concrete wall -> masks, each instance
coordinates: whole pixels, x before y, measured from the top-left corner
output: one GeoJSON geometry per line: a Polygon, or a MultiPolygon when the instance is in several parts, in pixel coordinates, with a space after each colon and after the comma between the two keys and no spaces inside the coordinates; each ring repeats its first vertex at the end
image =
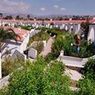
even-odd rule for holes
{"type": "Polygon", "coordinates": [[[24,50],[25,51],[27,47],[27,45],[29,41],[29,35],[30,37],[29,32],[24,38],[23,42],[21,44],[18,49],[19,49],[19,50],[22,54],[24,50]]]}
{"type": "Polygon", "coordinates": [[[95,43],[95,24],[91,25],[90,24],[89,28],[88,41],[90,40],[95,43]]]}
{"type": "Polygon", "coordinates": [[[30,32],[30,37],[32,37],[36,34],[40,32],[40,30],[38,30],[32,29],[30,32]]]}

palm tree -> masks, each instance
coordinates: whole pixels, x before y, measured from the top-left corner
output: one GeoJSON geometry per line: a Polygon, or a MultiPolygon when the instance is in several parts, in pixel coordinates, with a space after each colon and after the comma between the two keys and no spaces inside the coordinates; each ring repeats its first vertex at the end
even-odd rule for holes
{"type": "Polygon", "coordinates": [[[2,46],[2,43],[6,41],[7,40],[15,40],[17,43],[17,37],[21,38],[11,29],[4,30],[2,27],[0,30],[0,78],[2,78],[2,72],[1,59],[2,46]]]}

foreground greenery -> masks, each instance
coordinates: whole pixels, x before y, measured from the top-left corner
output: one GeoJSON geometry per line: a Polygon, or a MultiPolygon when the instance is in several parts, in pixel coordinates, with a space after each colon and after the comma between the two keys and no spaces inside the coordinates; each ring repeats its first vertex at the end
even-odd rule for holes
{"type": "Polygon", "coordinates": [[[70,83],[71,81],[69,77],[64,74],[65,66],[64,67],[63,63],[57,61],[53,61],[50,63],[47,62],[44,58],[40,57],[38,57],[34,62],[26,61],[28,62],[24,63],[23,68],[19,69],[14,71],[10,78],[10,82],[9,86],[0,91],[0,95],[95,95],[95,69],[94,71],[95,63],[95,59],[90,59],[85,66],[83,72],[83,79],[79,80],[78,85],[79,90],[73,91],[71,91],[70,86],[71,86],[70,83]]]}
{"type": "Polygon", "coordinates": [[[83,79],[80,80],[78,84],[79,89],[80,88],[77,94],[78,95],[95,95],[95,59],[90,59],[85,66],[84,69],[83,75],[84,75],[83,79]]]}
{"type": "Polygon", "coordinates": [[[24,65],[23,69],[18,70],[14,72],[10,79],[10,83],[7,89],[7,91],[1,93],[4,93],[1,95],[73,95],[73,93],[70,89],[69,87],[70,85],[70,81],[69,76],[68,78],[65,74],[64,76],[64,69],[65,69],[64,65],[60,62],[55,61],[50,63],[49,65],[44,59],[40,57],[36,61],[32,63],[28,61],[26,65],[24,65]]]}

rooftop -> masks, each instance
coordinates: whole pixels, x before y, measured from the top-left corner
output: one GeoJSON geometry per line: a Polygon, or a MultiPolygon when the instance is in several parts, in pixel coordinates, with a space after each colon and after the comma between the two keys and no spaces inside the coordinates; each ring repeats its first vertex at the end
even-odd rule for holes
{"type": "Polygon", "coordinates": [[[2,28],[7,29],[11,29],[20,37],[17,37],[17,41],[21,41],[22,42],[27,34],[28,34],[29,31],[19,28],[14,28],[10,27],[6,26],[8,27],[5,26],[2,28]]]}

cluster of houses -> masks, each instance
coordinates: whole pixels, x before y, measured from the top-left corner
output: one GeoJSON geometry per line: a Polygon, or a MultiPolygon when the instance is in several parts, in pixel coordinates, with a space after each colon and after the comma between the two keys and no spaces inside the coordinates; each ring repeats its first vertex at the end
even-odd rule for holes
{"type": "MultiPolygon", "coordinates": [[[[27,21],[27,22],[10,20],[11,21],[5,20],[0,20],[0,26],[7,27],[5,26],[10,27],[14,30],[15,33],[19,35],[21,39],[18,39],[16,43],[14,40],[12,40],[8,41],[2,45],[1,50],[2,52],[0,53],[0,57],[3,61],[3,59],[6,55],[6,51],[10,56],[13,56],[13,58],[18,57],[25,59],[26,58],[26,54],[25,56],[24,52],[27,48],[27,45],[29,41],[30,37],[31,37],[41,31],[39,30],[32,29],[31,31],[29,31],[19,28],[14,27],[16,26],[23,25],[23,26],[30,25],[34,27],[34,28],[43,27],[43,26],[48,28],[52,28],[54,27],[62,29],[69,30],[70,32],[74,32],[77,33],[81,31],[81,22],[83,21],[72,21],[72,20],[65,22],[67,21],[55,21],[55,22],[51,20],[50,22],[46,21],[48,22],[37,21],[31,22],[27,21]]],[[[90,41],[95,42],[95,25],[93,22],[90,26],[89,24],[89,31],[88,40],[92,40],[90,41]]],[[[30,57],[31,56],[34,56],[34,53],[36,52],[32,51],[30,53],[29,51],[29,55],[31,53],[30,57]]],[[[0,72],[0,78],[2,78],[2,72],[0,72]]],[[[0,69],[2,68],[1,65],[1,63],[0,64],[0,69]]],[[[0,59],[0,63],[1,61],[1,59],[0,59]]]]}

